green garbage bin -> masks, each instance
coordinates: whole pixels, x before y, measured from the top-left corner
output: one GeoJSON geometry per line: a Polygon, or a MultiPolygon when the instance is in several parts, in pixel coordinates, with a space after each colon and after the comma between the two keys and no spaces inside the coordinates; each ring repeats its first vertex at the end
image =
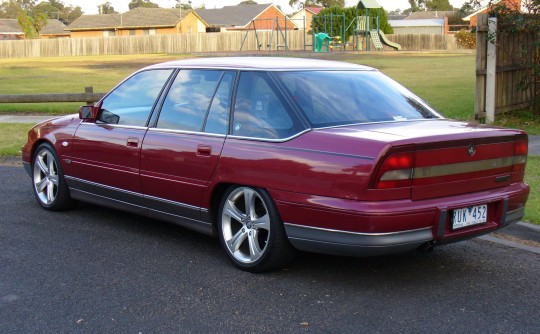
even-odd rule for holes
{"type": "Polygon", "coordinates": [[[329,47],[330,41],[331,39],[329,35],[325,33],[317,33],[315,36],[315,52],[327,52],[329,51],[329,47]]]}

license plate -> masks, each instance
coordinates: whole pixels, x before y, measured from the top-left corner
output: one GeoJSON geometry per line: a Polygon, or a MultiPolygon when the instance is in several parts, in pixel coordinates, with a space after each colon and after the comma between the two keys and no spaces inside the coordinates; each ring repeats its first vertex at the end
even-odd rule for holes
{"type": "Polygon", "coordinates": [[[465,228],[466,227],[486,223],[487,221],[487,205],[479,205],[477,206],[472,206],[470,207],[457,209],[453,211],[452,222],[452,228],[455,229],[465,228]]]}

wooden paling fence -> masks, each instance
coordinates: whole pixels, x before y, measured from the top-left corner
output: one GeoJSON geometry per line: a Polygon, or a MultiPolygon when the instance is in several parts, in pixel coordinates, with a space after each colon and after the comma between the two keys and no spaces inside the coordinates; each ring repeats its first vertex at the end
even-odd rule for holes
{"type": "MultiPolygon", "coordinates": [[[[77,56],[131,54],[174,53],[220,52],[238,52],[245,36],[246,38],[242,51],[271,50],[285,51],[283,37],[279,32],[257,31],[257,38],[252,30],[247,36],[245,32],[201,33],[193,33],[162,35],[125,36],[101,38],[71,38],[0,41],[0,58],[50,57],[61,56],[77,56]]],[[[402,45],[402,50],[454,50],[459,48],[456,43],[453,35],[388,35],[389,39],[402,45]]],[[[288,51],[313,50],[310,46],[305,47],[305,45],[312,45],[312,34],[306,34],[301,30],[290,30],[286,32],[288,51]]]]}
{"type": "Polygon", "coordinates": [[[85,93],[69,93],[47,94],[5,94],[0,95],[0,103],[38,103],[61,102],[85,102],[90,105],[100,100],[106,93],[93,93],[93,87],[85,87],[85,93]]]}
{"type": "Polygon", "coordinates": [[[517,89],[527,70],[526,65],[528,61],[523,58],[528,56],[522,52],[528,45],[532,45],[535,37],[529,34],[500,35],[495,29],[496,25],[495,20],[488,24],[488,14],[479,14],[477,23],[476,86],[475,118],[485,118],[488,123],[495,121],[495,115],[527,107],[532,97],[530,91],[517,89]],[[495,34],[499,35],[495,42],[495,34]],[[491,26],[493,31],[489,31],[491,26]]]}

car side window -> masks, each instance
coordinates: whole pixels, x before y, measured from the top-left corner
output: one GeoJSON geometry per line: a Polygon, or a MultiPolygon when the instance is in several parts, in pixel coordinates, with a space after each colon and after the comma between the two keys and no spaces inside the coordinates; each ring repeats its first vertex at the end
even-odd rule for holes
{"type": "Polygon", "coordinates": [[[218,70],[181,70],[175,79],[168,93],[162,106],[157,125],[158,128],[191,131],[201,131],[213,97],[223,72],[218,70]]]}
{"type": "Polygon", "coordinates": [[[234,82],[235,76],[234,72],[227,71],[223,76],[212,102],[204,129],[204,132],[220,134],[227,134],[228,132],[231,92],[234,82]]]}
{"type": "Polygon", "coordinates": [[[172,69],[164,70],[149,70],[137,73],[122,83],[111,92],[102,102],[100,116],[98,120],[105,123],[133,126],[145,126],[155,103],[165,83],[172,73],[172,69]]]}
{"type": "Polygon", "coordinates": [[[277,91],[275,86],[270,79],[267,73],[254,71],[252,72],[242,72],[240,76],[237,92],[233,117],[233,125],[232,134],[238,136],[268,139],[277,139],[290,137],[301,131],[302,127],[299,121],[283,101],[281,95],[277,91]]]}

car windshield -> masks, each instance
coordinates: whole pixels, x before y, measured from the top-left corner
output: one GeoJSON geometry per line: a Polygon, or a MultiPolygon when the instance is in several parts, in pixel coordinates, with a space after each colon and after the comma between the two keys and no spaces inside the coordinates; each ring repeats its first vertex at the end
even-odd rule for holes
{"type": "Polygon", "coordinates": [[[441,118],[430,106],[398,83],[377,71],[296,71],[292,72],[279,72],[275,73],[298,107],[310,122],[312,127],[322,127],[373,122],[400,121],[424,119],[441,118]]]}

